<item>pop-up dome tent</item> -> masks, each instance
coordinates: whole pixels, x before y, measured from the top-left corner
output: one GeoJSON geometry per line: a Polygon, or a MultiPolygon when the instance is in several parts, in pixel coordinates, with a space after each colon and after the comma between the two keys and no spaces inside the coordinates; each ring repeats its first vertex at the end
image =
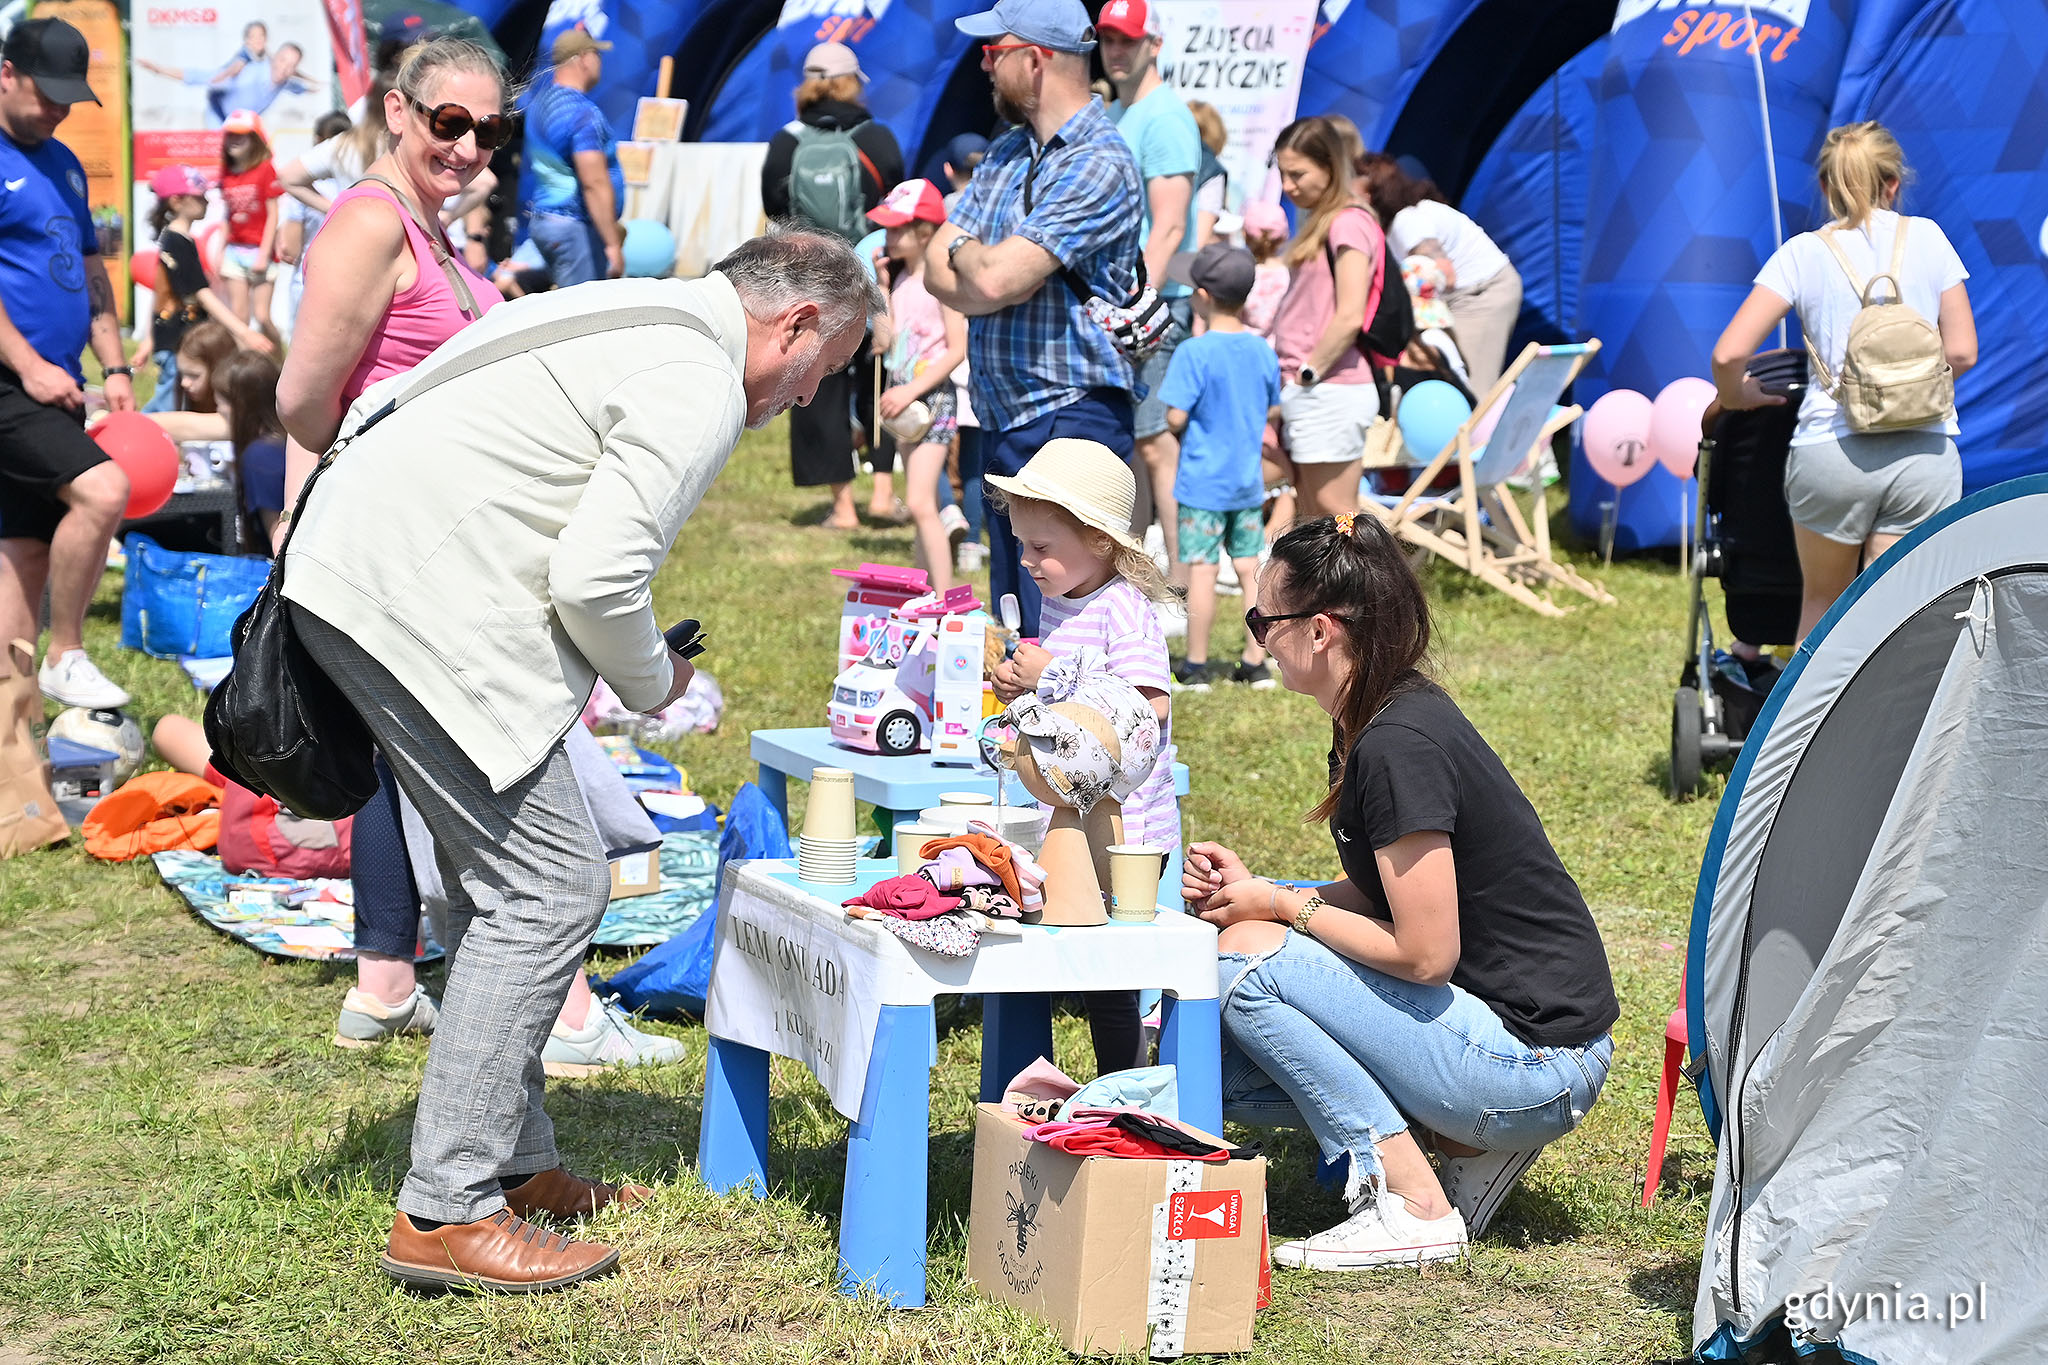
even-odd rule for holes
{"type": "Polygon", "coordinates": [[[2038,1360],[2048,1333],[2048,1089],[2040,1082],[2048,1045],[2048,726],[2042,722],[2048,687],[2048,476],[2030,476],[1976,494],[1922,526],[1862,576],[1801,647],[1746,743],[1721,804],[1700,877],[1687,963],[1688,1034],[1705,1053],[1699,1096],[1720,1145],[1694,1320],[1700,1360],[1785,1359],[1786,1343],[1885,1365],[2038,1360]]]}

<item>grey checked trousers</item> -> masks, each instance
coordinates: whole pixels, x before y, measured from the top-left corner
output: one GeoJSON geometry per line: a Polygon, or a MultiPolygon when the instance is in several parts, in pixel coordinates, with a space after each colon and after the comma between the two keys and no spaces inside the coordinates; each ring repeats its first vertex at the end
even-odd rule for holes
{"type": "Polygon", "coordinates": [[[341,631],[294,605],[292,623],[308,651],[359,711],[403,789],[431,830],[448,899],[451,966],[417,1104],[409,1173],[396,1200],[404,1213],[451,1223],[475,1222],[503,1206],[500,1177],[533,1174],[559,1165],[552,1124],[544,1110],[541,1051],[608,902],[608,865],[567,755],[559,743],[536,770],[500,793],[394,677],[341,631]]]}

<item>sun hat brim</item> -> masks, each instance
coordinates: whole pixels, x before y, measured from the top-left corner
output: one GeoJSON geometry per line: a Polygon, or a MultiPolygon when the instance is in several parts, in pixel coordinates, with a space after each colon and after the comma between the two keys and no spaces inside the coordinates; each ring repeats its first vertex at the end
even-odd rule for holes
{"type": "Polygon", "coordinates": [[[1084,525],[1108,535],[1119,547],[1144,553],[1143,542],[1132,535],[1128,528],[1118,528],[1098,509],[1072,498],[1067,491],[1020,476],[984,475],[984,482],[1011,496],[1046,502],[1061,507],[1084,525]]]}

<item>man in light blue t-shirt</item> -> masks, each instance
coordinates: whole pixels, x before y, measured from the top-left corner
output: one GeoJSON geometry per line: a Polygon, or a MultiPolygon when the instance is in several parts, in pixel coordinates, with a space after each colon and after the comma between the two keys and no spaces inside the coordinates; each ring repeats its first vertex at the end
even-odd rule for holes
{"type": "Polygon", "coordinates": [[[602,53],[612,47],[578,26],[558,36],[551,51],[555,76],[535,92],[526,111],[526,160],[532,176],[526,208],[528,233],[543,255],[557,289],[597,279],[620,277],[623,273],[623,230],[618,214],[623,205],[624,184],[611,126],[589,93],[602,75],[602,53]]]}
{"type": "MultiPolygon", "coordinates": [[[[1143,253],[1147,275],[1171,307],[1185,337],[1191,322],[1189,287],[1168,281],[1167,265],[1176,253],[1195,249],[1197,229],[1194,186],[1203,154],[1198,128],[1183,99],[1156,69],[1163,36],[1159,12],[1151,0],[1106,0],[1096,21],[1103,66],[1118,94],[1109,112],[1136,159],[1145,188],[1143,253]]],[[[1142,496],[1149,482],[1151,507],[1156,508],[1170,559],[1178,569],[1176,515],[1173,494],[1178,454],[1177,438],[1168,430],[1160,392],[1177,338],[1170,338],[1142,368],[1134,431],[1142,496]]],[[[1148,519],[1141,495],[1140,525],[1148,519]]]]}

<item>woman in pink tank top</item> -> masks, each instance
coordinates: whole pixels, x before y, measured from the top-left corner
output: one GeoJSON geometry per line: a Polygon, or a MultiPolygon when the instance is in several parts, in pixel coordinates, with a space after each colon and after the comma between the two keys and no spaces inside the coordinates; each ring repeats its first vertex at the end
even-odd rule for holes
{"type": "Polygon", "coordinates": [[[295,337],[278,385],[279,409],[292,440],[287,467],[286,507],[294,506],[297,489],[317,458],[332,442],[347,408],[371,383],[409,370],[502,297],[451,250],[437,214],[440,204],[475,181],[506,134],[504,75],[484,48],[458,39],[437,39],[414,48],[380,110],[388,133],[388,150],[365,171],[365,180],[336,197],[328,219],[307,251],[303,297],[295,337]]]}

